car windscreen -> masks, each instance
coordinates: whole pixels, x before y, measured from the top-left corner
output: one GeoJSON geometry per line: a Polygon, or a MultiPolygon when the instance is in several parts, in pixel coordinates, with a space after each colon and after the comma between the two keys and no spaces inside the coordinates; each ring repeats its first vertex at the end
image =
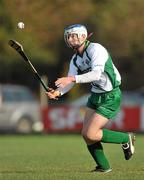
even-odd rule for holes
{"type": "Polygon", "coordinates": [[[28,102],[35,101],[35,99],[31,92],[29,90],[20,88],[18,89],[8,89],[4,88],[2,91],[3,97],[3,101],[6,102],[28,102]]]}

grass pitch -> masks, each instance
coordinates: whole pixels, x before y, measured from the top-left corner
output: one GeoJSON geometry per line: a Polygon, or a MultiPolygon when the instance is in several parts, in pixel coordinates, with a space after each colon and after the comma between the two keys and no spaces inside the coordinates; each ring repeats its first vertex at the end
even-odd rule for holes
{"type": "Polygon", "coordinates": [[[144,136],[137,135],[136,140],[136,152],[132,159],[128,161],[124,160],[124,156],[122,151],[120,145],[108,144],[104,144],[105,152],[110,161],[113,171],[107,174],[93,173],[89,172],[95,167],[95,164],[88,152],[84,142],[80,135],[38,135],[26,136],[16,135],[18,136],[10,135],[0,135],[0,179],[5,180],[93,180],[97,179],[104,180],[143,180],[144,178],[144,136]]]}

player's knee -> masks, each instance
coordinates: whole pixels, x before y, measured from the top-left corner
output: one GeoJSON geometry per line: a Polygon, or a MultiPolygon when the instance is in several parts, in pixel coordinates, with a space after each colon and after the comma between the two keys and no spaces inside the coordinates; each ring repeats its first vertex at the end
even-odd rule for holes
{"type": "Polygon", "coordinates": [[[81,134],[82,134],[83,137],[86,142],[93,141],[91,142],[95,141],[98,141],[99,139],[99,137],[96,132],[86,131],[82,130],[81,134]]]}

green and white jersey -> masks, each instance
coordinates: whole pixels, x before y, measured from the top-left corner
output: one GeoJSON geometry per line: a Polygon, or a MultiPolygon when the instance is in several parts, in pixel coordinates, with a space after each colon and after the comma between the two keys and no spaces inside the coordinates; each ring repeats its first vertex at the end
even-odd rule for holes
{"type": "MultiPolygon", "coordinates": [[[[110,91],[115,88],[119,86],[121,83],[121,77],[118,71],[114,65],[110,56],[107,50],[101,45],[97,43],[92,43],[88,41],[86,43],[86,47],[82,55],[76,54],[74,54],[70,62],[69,70],[68,72],[68,76],[75,76],[76,82],[77,83],[91,83],[92,86],[91,91],[97,93],[101,93],[110,91]]],[[[73,84],[72,84],[62,90],[61,91],[62,95],[68,91],[72,88],[73,84]]]]}

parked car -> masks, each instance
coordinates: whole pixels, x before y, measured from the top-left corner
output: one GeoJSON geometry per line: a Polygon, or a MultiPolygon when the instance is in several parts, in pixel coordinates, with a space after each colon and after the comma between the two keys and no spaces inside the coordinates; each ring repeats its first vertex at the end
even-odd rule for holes
{"type": "Polygon", "coordinates": [[[24,86],[17,85],[13,85],[7,84],[9,85],[4,85],[0,84],[0,131],[9,131],[21,133],[25,133],[40,132],[43,130],[43,125],[41,116],[40,105],[38,101],[31,91],[26,87],[24,86]]]}

